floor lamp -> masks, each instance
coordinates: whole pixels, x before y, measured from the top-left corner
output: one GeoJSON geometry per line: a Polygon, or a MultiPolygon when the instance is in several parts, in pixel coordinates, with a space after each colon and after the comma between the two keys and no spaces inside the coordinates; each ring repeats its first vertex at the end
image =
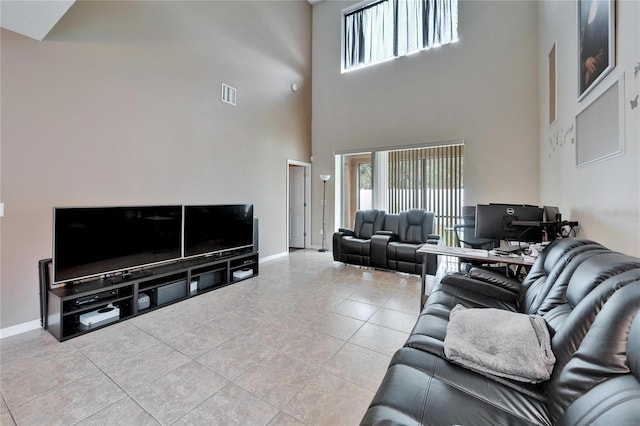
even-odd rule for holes
{"type": "Polygon", "coordinates": [[[331,175],[320,175],[320,178],[323,182],[323,189],[322,212],[322,246],[319,252],[327,252],[328,250],[326,247],[326,227],[325,218],[326,196],[326,185],[327,181],[331,178],[331,175]]]}

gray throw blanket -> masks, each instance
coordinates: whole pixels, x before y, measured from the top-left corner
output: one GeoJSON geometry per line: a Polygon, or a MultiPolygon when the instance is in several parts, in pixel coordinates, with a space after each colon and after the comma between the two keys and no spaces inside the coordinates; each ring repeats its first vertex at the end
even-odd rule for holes
{"type": "Polygon", "coordinates": [[[555,363],[555,358],[550,346],[550,336],[544,319],[537,315],[530,315],[489,308],[468,309],[461,305],[457,305],[451,311],[444,344],[445,356],[451,361],[480,372],[524,382],[537,383],[549,379],[555,363]]]}

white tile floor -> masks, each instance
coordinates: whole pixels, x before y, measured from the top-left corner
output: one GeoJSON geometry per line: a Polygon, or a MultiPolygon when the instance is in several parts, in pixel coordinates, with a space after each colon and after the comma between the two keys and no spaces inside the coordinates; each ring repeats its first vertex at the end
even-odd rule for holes
{"type": "Polygon", "coordinates": [[[330,253],[304,250],[292,252],[289,257],[262,264],[259,276],[152,312],[59,344],[47,331],[38,330],[0,340],[0,425],[233,425],[358,425],[383,376],[391,356],[405,341],[419,312],[420,277],[348,266],[333,261],[330,253]]]}

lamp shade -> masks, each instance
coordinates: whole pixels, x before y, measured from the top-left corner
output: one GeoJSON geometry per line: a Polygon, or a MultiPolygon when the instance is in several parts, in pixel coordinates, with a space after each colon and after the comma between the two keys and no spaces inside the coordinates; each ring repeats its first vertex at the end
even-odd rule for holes
{"type": "Polygon", "coordinates": [[[320,175],[320,179],[325,182],[329,180],[330,180],[331,176],[332,175],[322,174],[324,175],[320,175]]]}

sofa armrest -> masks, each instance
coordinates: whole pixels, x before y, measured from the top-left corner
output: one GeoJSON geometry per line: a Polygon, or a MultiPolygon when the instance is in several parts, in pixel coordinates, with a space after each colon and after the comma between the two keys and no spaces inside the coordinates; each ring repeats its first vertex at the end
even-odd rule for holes
{"type": "MultiPolygon", "coordinates": [[[[342,238],[349,235],[341,230],[333,233],[332,242],[332,252],[334,261],[340,261],[344,262],[344,257],[342,251],[342,238]]],[[[350,230],[345,230],[348,231],[350,230]]]]}
{"type": "Polygon", "coordinates": [[[397,240],[397,236],[391,232],[385,231],[378,231],[371,239],[370,253],[371,257],[371,266],[380,268],[387,269],[387,246],[389,242],[397,240]]]}
{"type": "Polygon", "coordinates": [[[342,234],[342,236],[355,236],[355,232],[353,230],[346,228],[339,228],[337,232],[342,234]]]}
{"type": "Polygon", "coordinates": [[[375,235],[389,237],[389,241],[397,241],[399,238],[399,236],[393,232],[391,231],[377,231],[375,235]]]}
{"type": "Polygon", "coordinates": [[[427,238],[426,244],[439,245],[443,245],[444,243],[442,239],[438,235],[430,234],[428,240],[427,238]]]}
{"type": "MultiPolygon", "coordinates": [[[[426,263],[425,268],[426,266],[425,272],[429,275],[436,275],[439,268],[440,262],[440,255],[433,253],[425,253],[423,261],[426,263]]],[[[441,240],[439,235],[435,234],[429,234],[427,240],[425,244],[436,245],[443,245],[443,241],[441,240]]]]}
{"type": "Polygon", "coordinates": [[[516,294],[519,294],[522,288],[522,283],[499,272],[490,270],[483,268],[476,267],[469,270],[468,276],[471,278],[489,283],[500,287],[516,294]]]}
{"type": "Polygon", "coordinates": [[[439,285],[444,286],[452,286],[472,291],[482,295],[499,299],[505,301],[515,303],[518,298],[518,294],[499,285],[493,283],[471,278],[465,275],[458,273],[452,273],[444,276],[440,281],[439,285]]]}

